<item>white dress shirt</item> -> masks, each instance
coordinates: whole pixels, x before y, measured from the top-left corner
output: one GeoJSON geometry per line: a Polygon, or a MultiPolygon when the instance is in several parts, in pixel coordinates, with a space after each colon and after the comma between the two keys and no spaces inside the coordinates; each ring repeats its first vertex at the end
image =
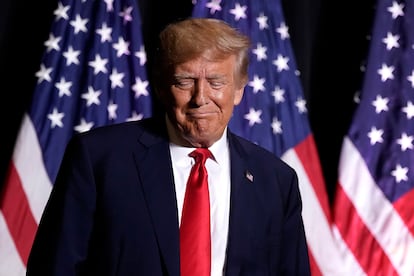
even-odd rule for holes
{"type": "MultiPolygon", "coordinates": [[[[230,169],[229,150],[227,140],[226,132],[225,130],[223,136],[209,148],[215,160],[207,159],[206,166],[208,174],[208,179],[210,198],[210,202],[212,254],[211,273],[212,276],[222,276],[226,254],[227,241],[229,218],[230,194],[230,169]]],[[[194,163],[194,159],[187,155],[196,148],[182,147],[170,142],[170,149],[172,161],[178,210],[179,222],[181,221],[182,210],[187,181],[191,168],[194,163]]]]}

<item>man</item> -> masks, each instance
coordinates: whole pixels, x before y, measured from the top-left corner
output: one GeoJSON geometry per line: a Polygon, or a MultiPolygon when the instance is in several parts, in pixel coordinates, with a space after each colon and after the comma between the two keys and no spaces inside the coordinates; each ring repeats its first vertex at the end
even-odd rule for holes
{"type": "MultiPolygon", "coordinates": [[[[195,271],[204,261],[188,264],[185,258],[194,256],[192,249],[184,249],[183,242],[187,236],[198,232],[189,230],[190,234],[183,234],[184,207],[187,203],[186,187],[193,161],[189,154],[196,148],[208,149],[212,154],[205,163],[208,176],[209,210],[208,246],[201,248],[208,258],[206,275],[309,275],[309,262],[301,212],[302,205],[295,171],[273,154],[254,144],[233,134],[227,126],[235,106],[241,102],[247,80],[249,39],[221,21],[212,19],[188,19],[167,26],[161,33],[156,72],[156,92],[166,112],[162,116],[100,128],[75,136],[69,144],[54,187],[40,223],[27,266],[27,275],[152,275],[184,275],[184,271],[195,271]]],[[[192,240],[186,245],[198,245],[198,241],[192,240]]],[[[202,276],[195,272],[189,275],[202,276]]]]}

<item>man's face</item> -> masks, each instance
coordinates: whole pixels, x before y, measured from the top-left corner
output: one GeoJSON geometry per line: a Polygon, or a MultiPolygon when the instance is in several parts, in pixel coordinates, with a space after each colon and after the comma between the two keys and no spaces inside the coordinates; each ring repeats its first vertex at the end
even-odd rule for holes
{"type": "Polygon", "coordinates": [[[235,57],[231,56],[223,60],[217,61],[209,61],[202,57],[180,64],[174,68],[171,82],[169,86],[170,99],[164,98],[164,103],[167,109],[168,116],[175,127],[176,135],[181,139],[195,147],[208,147],[220,138],[230,119],[235,105],[239,104],[242,98],[244,86],[234,82],[239,79],[234,77],[235,69],[235,57]]]}

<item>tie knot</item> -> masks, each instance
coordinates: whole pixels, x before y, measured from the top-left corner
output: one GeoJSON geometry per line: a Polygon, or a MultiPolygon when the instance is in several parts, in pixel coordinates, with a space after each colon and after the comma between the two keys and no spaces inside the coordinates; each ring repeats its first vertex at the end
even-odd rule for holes
{"type": "Polygon", "coordinates": [[[201,162],[203,165],[207,159],[208,158],[212,158],[212,154],[209,149],[205,148],[197,148],[189,154],[189,156],[195,158],[195,162],[197,163],[201,162]]]}

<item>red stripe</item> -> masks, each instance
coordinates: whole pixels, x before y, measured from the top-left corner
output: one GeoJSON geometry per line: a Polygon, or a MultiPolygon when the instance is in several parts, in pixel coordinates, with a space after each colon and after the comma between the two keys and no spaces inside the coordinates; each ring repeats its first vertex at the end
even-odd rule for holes
{"type": "Polygon", "coordinates": [[[414,189],[407,193],[395,202],[394,203],[394,207],[396,210],[400,215],[412,235],[414,235],[414,189]]]}
{"type": "Polygon", "coordinates": [[[314,276],[321,276],[323,275],[318,266],[312,253],[311,254],[311,250],[307,250],[309,251],[309,257],[310,265],[311,275],[314,276]]]}
{"type": "Polygon", "coordinates": [[[0,208],[3,214],[16,247],[21,258],[24,264],[27,265],[27,261],[37,228],[37,224],[31,212],[25,192],[24,192],[20,178],[13,163],[11,163],[7,172],[5,185],[2,193],[0,197],[0,208]]]}
{"type": "Polygon", "coordinates": [[[307,138],[297,145],[295,148],[296,153],[300,160],[309,178],[317,197],[329,225],[331,224],[331,218],[330,207],[327,194],[326,189],[325,181],[323,176],[319,158],[316,150],[316,146],[313,135],[311,133],[307,138]]]}
{"type": "Polygon", "coordinates": [[[342,186],[338,184],[333,209],[333,218],[344,240],[367,275],[398,275],[398,274],[387,255],[358,215],[357,211],[342,188],[342,186]]]}
{"type": "MultiPolygon", "coordinates": [[[[312,133],[309,136],[295,147],[295,151],[308,177],[322,210],[323,210],[328,225],[331,225],[331,219],[330,210],[326,188],[324,179],[322,174],[322,170],[320,165],[320,161],[316,150],[316,146],[312,133]]],[[[313,276],[323,275],[312,253],[312,248],[308,249],[310,262],[311,272],[313,276]]]]}

